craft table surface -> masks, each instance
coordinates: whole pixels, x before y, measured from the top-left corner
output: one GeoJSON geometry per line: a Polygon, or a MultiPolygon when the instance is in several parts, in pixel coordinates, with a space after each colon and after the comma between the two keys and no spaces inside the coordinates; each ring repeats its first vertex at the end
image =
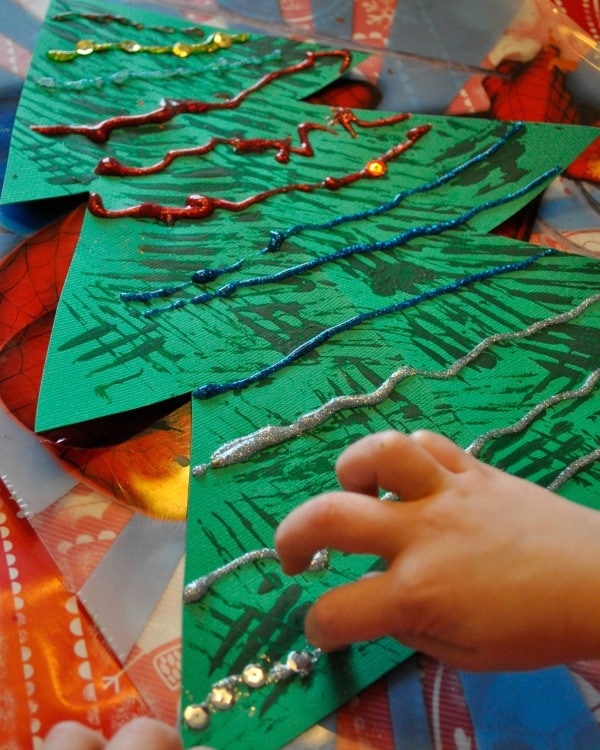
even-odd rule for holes
{"type": "MultiPolygon", "coordinates": [[[[162,599],[146,613],[153,627],[145,631],[126,661],[120,660],[106,641],[112,637],[103,624],[94,622],[81,601],[97,595],[83,569],[99,562],[80,553],[90,533],[77,531],[78,509],[88,501],[106,513],[107,502],[81,479],[67,472],[40,448],[35,436],[2,411],[0,418],[0,474],[8,485],[0,484],[0,530],[5,554],[0,555],[0,749],[5,750],[36,750],[49,726],[58,719],[77,718],[111,735],[124,721],[138,715],[154,715],[169,721],[176,719],[180,671],[180,650],[171,615],[164,614],[177,606],[182,574],[180,565],[161,583],[162,599]],[[54,508],[73,524],[72,540],[62,544],[59,556],[48,553],[55,530],[46,505],[49,496],[56,500],[54,508]],[[143,689],[149,663],[161,674],[154,692],[143,689]]],[[[465,675],[418,654],[381,679],[293,744],[295,750],[359,750],[367,747],[394,750],[457,750],[570,747],[579,750],[599,749],[600,664],[588,663],[523,675],[465,675]]],[[[191,12],[195,22],[210,18],[220,23],[242,20],[252,27],[280,32],[290,23],[319,39],[353,34],[355,41],[381,47],[389,35],[396,2],[324,2],[197,2],[165,5],[161,10],[176,14],[191,12]]],[[[5,166],[14,113],[47,2],[43,0],[0,0],[0,164],[5,166]]],[[[0,209],[0,259],[60,215],[69,214],[78,201],[0,209]]],[[[413,76],[437,71],[438,86],[426,87],[432,98],[419,101],[423,111],[447,107],[447,81],[452,79],[460,90],[484,57],[459,60],[474,70],[458,72],[453,56],[460,56],[459,47],[450,45],[443,61],[430,65],[414,60],[413,76]]],[[[396,106],[394,83],[411,79],[411,67],[397,68],[393,76],[380,61],[364,67],[367,75],[378,76],[385,109],[396,106]]],[[[595,3],[558,1],[593,39],[600,40],[600,15],[595,3]]],[[[126,546],[124,528],[134,538],[136,530],[127,511],[110,506],[112,529],[94,543],[109,545],[115,536],[126,546]]],[[[551,199],[542,208],[536,231],[545,242],[553,231],[551,199]]],[[[183,544],[182,522],[172,526],[173,545],[183,544]]],[[[437,46],[417,45],[412,52],[434,57],[437,46]]],[[[590,227],[561,226],[565,237],[577,238],[579,231],[590,227]]],[[[600,222],[595,214],[596,228],[586,241],[597,247],[600,222]]],[[[160,576],[160,559],[155,571],[146,570],[147,576],[160,576]]],[[[398,57],[389,56],[388,64],[401,66],[398,57]]],[[[114,639],[127,639],[130,634],[113,632],[114,639]]],[[[493,45],[494,30],[482,45],[493,45]]],[[[78,232],[76,213],[73,227],[60,230],[78,232]]],[[[52,243],[52,233],[43,240],[52,243]]]]}

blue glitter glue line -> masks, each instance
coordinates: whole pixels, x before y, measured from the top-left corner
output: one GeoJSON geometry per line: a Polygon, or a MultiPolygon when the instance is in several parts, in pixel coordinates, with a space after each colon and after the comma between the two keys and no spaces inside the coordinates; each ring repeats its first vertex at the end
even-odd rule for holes
{"type": "Polygon", "coordinates": [[[414,307],[421,303],[461,289],[471,284],[482,281],[507,273],[526,269],[542,258],[557,254],[556,250],[548,248],[543,251],[519,261],[509,263],[466,276],[456,281],[379,309],[358,314],[325,330],[302,344],[280,360],[244,378],[221,384],[210,383],[199,386],[192,391],[194,398],[207,399],[222,393],[243,389],[252,384],[268,378],[338,334],[349,330],[361,323],[414,307]]]}
{"type": "Polygon", "coordinates": [[[447,183],[472,166],[482,162],[501,148],[516,134],[525,127],[523,122],[517,122],[500,138],[492,145],[433,181],[417,187],[400,192],[389,202],[370,209],[346,215],[339,216],[327,222],[319,224],[299,224],[291,227],[284,231],[272,230],[268,246],[261,251],[262,253],[278,251],[286,240],[307,230],[330,229],[347,222],[362,220],[385,213],[395,208],[405,199],[413,195],[430,191],[447,183]]]}
{"type": "MultiPolygon", "coordinates": [[[[352,214],[339,216],[325,223],[296,225],[284,231],[272,230],[268,247],[261,249],[261,253],[279,250],[287,239],[306,230],[333,228],[343,223],[365,219],[385,213],[395,208],[406,198],[412,195],[427,192],[445,184],[472,166],[483,161],[496,152],[524,127],[524,123],[518,121],[501,137],[495,143],[433,181],[398,194],[389,202],[370,209],[352,214]]],[[[181,284],[163,288],[150,292],[126,292],[119,296],[124,301],[149,301],[153,299],[166,298],[190,286],[190,281],[181,284]]],[[[228,297],[232,292],[227,285],[214,293],[197,295],[188,301],[192,304],[200,304],[216,297],[228,297]]],[[[176,303],[172,306],[146,311],[142,316],[149,318],[168,310],[185,306],[185,304],[176,303]]],[[[239,268],[244,264],[244,258],[231,266],[218,270],[220,275],[239,268]]],[[[249,280],[240,284],[235,288],[269,282],[249,280]]],[[[196,274],[207,273],[210,269],[203,269],[192,276],[192,283],[199,283],[193,278],[196,274]]],[[[273,281],[280,280],[274,277],[273,281]]]]}
{"type": "MultiPolygon", "coordinates": [[[[195,271],[191,276],[191,280],[175,285],[160,288],[152,291],[136,292],[124,292],[119,294],[121,301],[148,301],[159,298],[165,298],[194,284],[201,284],[216,280],[220,276],[240,268],[246,259],[242,259],[229,266],[214,269],[206,268],[195,271]]],[[[148,313],[144,316],[148,317],[148,313]]],[[[155,311],[148,311],[152,313],[155,311]]]]}
{"type": "Polygon", "coordinates": [[[146,311],[142,316],[149,318],[171,310],[182,308],[188,304],[202,304],[217,298],[229,297],[240,288],[275,283],[297,276],[327,263],[358,254],[369,254],[373,252],[392,250],[404,245],[412,239],[436,235],[465,224],[472,218],[482,212],[505,204],[526,194],[560,172],[561,168],[557,166],[547,171],[516,191],[474,207],[458,217],[433,224],[413,227],[388,240],[382,240],[369,243],[359,243],[347,246],[333,253],[318,257],[304,263],[293,266],[273,274],[245,279],[228,283],[215,291],[202,293],[187,300],[181,299],[167,306],[146,311]]]}

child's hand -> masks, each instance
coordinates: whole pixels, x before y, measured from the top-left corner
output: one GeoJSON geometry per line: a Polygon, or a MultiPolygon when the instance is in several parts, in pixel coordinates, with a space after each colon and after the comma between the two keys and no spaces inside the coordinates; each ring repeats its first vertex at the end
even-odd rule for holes
{"type": "Polygon", "coordinates": [[[422,431],[409,436],[390,431],[365,437],[346,450],[336,464],[338,478],[345,491],[322,494],[292,511],[279,527],[275,539],[285,573],[296,574],[304,570],[317,550],[329,547],[349,553],[379,554],[388,563],[386,571],[331,590],[311,607],[305,625],[308,640],[327,651],[389,634],[407,645],[466,670],[528,669],[600,655],[600,514],[477,461],[445,437],[422,431]],[[391,503],[377,500],[380,489],[397,493],[403,502],[391,503]]]}
{"type": "MultiPolygon", "coordinates": [[[[139,718],[133,720],[121,728],[109,742],[93,730],[74,721],[65,721],[54,726],[47,735],[41,750],[183,750],[182,742],[175,730],[160,722],[153,719],[139,718]]],[[[195,750],[202,750],[199,745],[195,750]]]]}

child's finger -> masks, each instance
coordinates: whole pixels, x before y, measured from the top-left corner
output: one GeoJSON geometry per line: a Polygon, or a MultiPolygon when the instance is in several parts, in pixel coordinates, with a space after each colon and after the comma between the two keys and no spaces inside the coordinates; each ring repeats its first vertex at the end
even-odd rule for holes
{"type": "Polygon", "coordinates": [[[341,484],[347,491],[358,492],[376,496],[380,488],[396,493],[404,500],[414,500],[428,496],[444,487],[449,477],[446,468],[428,451],[408,435],[390,430],[370,435],[354,443],[342,453],[336,464],[336,473],[341,484]]]}
{"type": "Polygon", "coordinates": [[[480,671],[485,668],[484,658],[477,649],[462,646],[446,642],[429,636],[425,634],[416,634],[409,632],[400,632],[396,630],[390,634],[404,645],[416,651],[427,654],[451,667],[471,671],[480,671]]]}
{"type": "Polygon", "coordinates": [[[310,643],[326,651],[333,651],[355,642],[371,640],[387,635],[397,629],[397,615],[390,606],[390,574],[385,572],[379,575],[361,579],[335,588],[320,597],[310,609],[305,620],[305,634],[310,643]]]}
{"type": "Polygon", "coordinates": [[[108,746],[107,750],[136,750],[140,749],[147,750],[182,750],[182,742],[175,730],[161,722],[151,718],[137,718],[123,726],[114,736],[108,746]]]}
{"type": "Polygon", "coordinates": [[[74,750],[102,750],[106,747],[107,741],[97,732],[74,721],[63,721],[53,726],[47,735],[43,744],[43,750],[65,750],[65,748],[71,748],[74,750]]]}
{"type": "Polygon", "coordinates": [[[448,438],[441,434],[427,430],[419,430],[410,434],[409,437],[425,450],[440,464],[446,469],[453,473],[461,473],[471,468],[476,460],[470,455],[466,453],[458,445],[448,438]]]}
{"type": "Polygon", "coordinates": [[[284,572],[292,575],[300,572],[308,566],[314,553],[323,548],[334,548],[348,553],[373,554],[389,559],[396,553],[399,546],[394,536],[389,534],[389,528],[398,521],[391,516],[398,508],[370,497],[351,493],[331,492],[316,497],[293,510],[280,524],[276,533],[275,542],[284,572]]]}

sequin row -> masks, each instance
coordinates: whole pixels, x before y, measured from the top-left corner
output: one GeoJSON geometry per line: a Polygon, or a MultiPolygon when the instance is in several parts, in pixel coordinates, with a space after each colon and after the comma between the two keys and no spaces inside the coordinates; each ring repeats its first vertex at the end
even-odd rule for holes
{"type": "Polygon", "coordinates": [[[529,337],[547,328],[569,322],[577,317],[594,304],[600,302],[600,294],[588,297],[578,305],[563,313],[544,319],[539,320],[526,328],[517,331],[493,334],[480,341],[474,348],[456,360],[444,371],[426,370],[405,365],[395,371],[375,390],[364,394],[345,395],[333,398],[318,408],[299,417],[295,422],[282,426],[268,425],[244,436],[237,438],[222,445],[211,456],[210,463],[196,465],[192,470],[192,474],[198,477],[205,473],[208,468],[219,468],[246,461],[264,449],[298,437],[319,426],[338,412],[348,409],[359,409],[377,405],[387,400],[399,383],[406,378],[418,375],[436,379],[447,380],[457,375],[460,371],[493,345],[507,341],[529,337]]]}
{"type": "Polygon", "coordinates": [[[192,703],[186,706],[183,712],[183,720],[188,728],[199,731],[206,729],[210,723],[212,714],[216,712],[223,712],[231,710],[239,697],[243,696],[246,689],[254,690],[288,681],[294,677],[307,677],[313,672],[314,666],[322,653],[319,649],[292,651],[287,655],[285,662],[277,662],[269,668],[260,663],[253,663],[246,666],[240,674],[235,674],[224,678],[213,684],[205,700],[200,703],[192,703]]]}
{"type": "Polygon", "coordinates": [[[121,69],[105,76],[98,76],[62,81],[51,76],[33,77],[33,81],[42,88],[58,90],[74,90],[81,91],[91,89],[101,89],[107,84],[122,86],[136,80],[155,80],[197,78],[201,75],[208,73],[214,73],[221,74],[246,67],[259,66],[269,62],[281,60],[282,54],[281,50],[276,50],[262,57],[252,55],[240,60],[228,60],[222,57],[199,69],[179,66],[173,70],[159,70],[139,72],[121,69]]]}
{"type": "Polygon", "coordinates": [[[230,48],[233,44],[247,42],[251,37],[246,33],[232,35],[222,32],[215,32],[207,37],[205,41],[200,43],[190,43],[182,41],[178,41],[171,45],[144,45],[134,40],[125,40],[113,42],[95,42],[89,39],[82,39],[77,42],[74,49],[68,50],[50,49],[46,54],[48,58],[56,62],[70,62],[80,57],[87,57],[96,52],[122,51],[129,54],[146,53],[158,55],[171,54],[179,58],[185,58],[198,54],[210,54],[221,50],[230,48]]]}

